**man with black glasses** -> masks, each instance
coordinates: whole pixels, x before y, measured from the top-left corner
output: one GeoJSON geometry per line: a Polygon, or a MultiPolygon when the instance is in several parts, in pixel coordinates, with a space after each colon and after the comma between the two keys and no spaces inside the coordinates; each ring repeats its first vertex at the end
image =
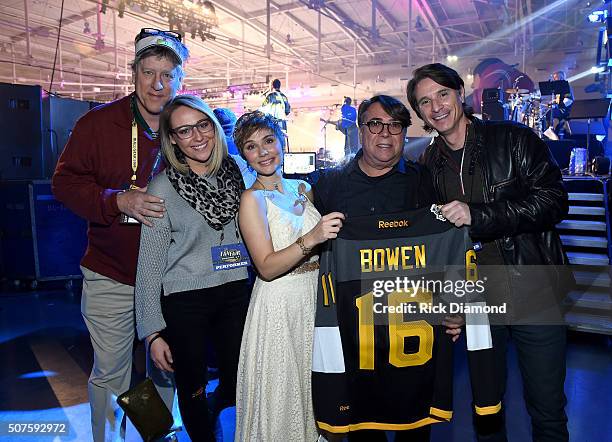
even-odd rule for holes
{"type": "MultiPolygon", "coordinates": [[[[84,279],[81,310],[90,335],[94,353],[94,363],[88,385],[91,410],[93,441],[124,441],[126,424],[125,414],[116,404],[116,397],[130,388],[133,344],[135,334],[134,311],[134,289],[141,223],[151,225],[145,217],[164,217],[164,200],[147,193],[148,182],[161,168],[160,144],[157,138],[159,114],[180,88],[183,77],[183,65],[188,57],[188,51],[178,33],[145,28],[135,38],[136,56],[132,64],[135,93],[90,111],[78,121],[58,162],[52,182],[54,195],[71,210],[88,221],[88,247],[81,262],[84,279]]],[[[160,391],[167,401],[172,397],[172,386],[160,391]]]]}
{"type": "Polygon", "coordinates": [[[406,162],[402,157],[405,134],[411,123],[410,115],[406,107],[392,96],[378,95],[360,103],[358,114],[359,134],[362,146],[353,159],[342,167],[327,170],[314,186],[315,204],[320,213],[339,211],[349,216],[358,216],[391,213],[424,206],[434,201],[429,176],[424,177],[419,167],[413,163],[406,162]]]}
{"type": "MultiPolygon", "coordinates": [[[[390,96],[378,95],[362,102],[359,107],[358,114],[359,133],[362,146],[353,159],[341,167],[326,170],[314,186],[315,204],[320,213],[328,213],[336,211],[344,213],[348,224],[353,218],[372,215],[382,216],[428,206],[435,200],[430,176],[419,165],[404,160],[402,155],[406,131],[411,122],[409,111],[401,102],[390,96]]],[[[365,441],[370,442],[386,441],[385,429],[411,429],[406,431],[397,431],[395,441],[425,442],[430,438],[430,424],[433,420],[424,419],[417,422],[394,426],[376,425],[371,422],[351,426],[347,439],[351,442],[365,441]]],[[[456,336],[460,333],[459,324],[453,319],[448,318],[443,323],[448,329],[446,333],[456,336]]],[[[340,432],[344,428],[334,428],[333,432],[340,432]]],[[[368,392],[363,392],[363,397],[368,398],[368,392]]],[[[359,374],[366,377],[369,373],[365,372],[359,374]]],[[[315,397],[315,401],[324,399],[315,397]]],[[[359,338],[354,336],[355,342],[359,338]]],[[[320,427],[326,429],[325,424],[320,427]]],[[[404,404],[399,407],[409,406],[404,404]]]]}

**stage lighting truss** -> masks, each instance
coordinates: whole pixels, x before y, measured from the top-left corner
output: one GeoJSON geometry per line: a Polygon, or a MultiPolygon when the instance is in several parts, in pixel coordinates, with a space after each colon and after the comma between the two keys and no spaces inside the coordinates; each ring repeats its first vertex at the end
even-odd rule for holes
{"type": "Polygon", "coordinates": [[[200,0],[119,0],[117,3],[117,9],[119,13],[119,17],[123,17],[126,7],[134,10],[138,10],[142,12],[152,11],[167,19],[169,30],[176,31],[184,35],[189,32],[192,38],[200,37],[203,41],[207,39],[214,40],[215,36],[211,33],[212,29],[218,26],[218,20],[214,6],[210,1],[200,0]]]}
{"type": "Polygon", "coordinates": [[[248,96],[253,95],[263,95],[267,90],[269,84],[265,82],[255,82],[253,83],[237,84],[228,86],[212,87],[195,90],[193,93],[199,94],[204,100],[213,100],[222,99],[226,100],[235,99],[244,99],[248,96]]]}

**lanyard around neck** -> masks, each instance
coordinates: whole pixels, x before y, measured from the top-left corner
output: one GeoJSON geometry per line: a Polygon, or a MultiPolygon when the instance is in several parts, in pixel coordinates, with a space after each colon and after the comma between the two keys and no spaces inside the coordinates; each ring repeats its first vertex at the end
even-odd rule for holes
{"type": "MultiPolygon", "coordinates": [[[[146,136],[151,140],[157,140],[157,133],[152,130],[138,109],[137,101],[137,97],[132,95],[131,106],[133,116],[131,132],[131,162],[132,174],[131,178],[130,189],[135,189],[139,187],[136,185],[137,177],[136,173],[138,166],[138,125],[141,125],[144,129],[145,136],[146,136]]],[[[160,148],[157,154],[149,177],[147,183],[151,180],[158,170],[161,161],[162,153],[160,148]]]]}
{"type": "Polygon", "coordinates": [[[138,166],[138,129],[136,119],[133,119],[132,123],[131,136],[131,162],[132,172],[130,188],[131,189],[137,188],[136,182],[137,178],[136,174],[138,166]]]}

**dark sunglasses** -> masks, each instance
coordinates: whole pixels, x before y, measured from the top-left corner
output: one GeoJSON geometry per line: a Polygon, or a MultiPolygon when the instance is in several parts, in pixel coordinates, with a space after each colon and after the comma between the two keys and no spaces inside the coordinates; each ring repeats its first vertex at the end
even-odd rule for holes
{"type": "Polygon", "coordinates": [[[160,35],[170,37],[175,39],[181,42],[182,40],[182,34],[172,31],[165,31],[152,28],[142,28],[140,32],[137,36],[135,40],[137,42],[143,38],[150,36],[160,35]]]}

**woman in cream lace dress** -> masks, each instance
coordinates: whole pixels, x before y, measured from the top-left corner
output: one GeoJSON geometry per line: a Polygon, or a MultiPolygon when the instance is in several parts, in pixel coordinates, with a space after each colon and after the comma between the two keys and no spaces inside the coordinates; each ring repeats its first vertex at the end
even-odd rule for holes
{"type": "Polygon", "coordinates": [[[318,257],[311,252],[314,247],[330,238],[335,238],[342,224],[343,215],[335,212],[321,217],[311,202],[312,195],[309,186],[303,181],[282,179],[284,135],[274,119],[257,111],[242,116],[237,122],[234,137],[240,152],[257,174],[257,181],[242,195],[239,216],[240,227],[258,276],[253,290],[242,341],[238,373],[236,441],[278,442],[314,442],[318,435],[312,410],[311,387],[311,357],[318,270],[318,257]]]}

